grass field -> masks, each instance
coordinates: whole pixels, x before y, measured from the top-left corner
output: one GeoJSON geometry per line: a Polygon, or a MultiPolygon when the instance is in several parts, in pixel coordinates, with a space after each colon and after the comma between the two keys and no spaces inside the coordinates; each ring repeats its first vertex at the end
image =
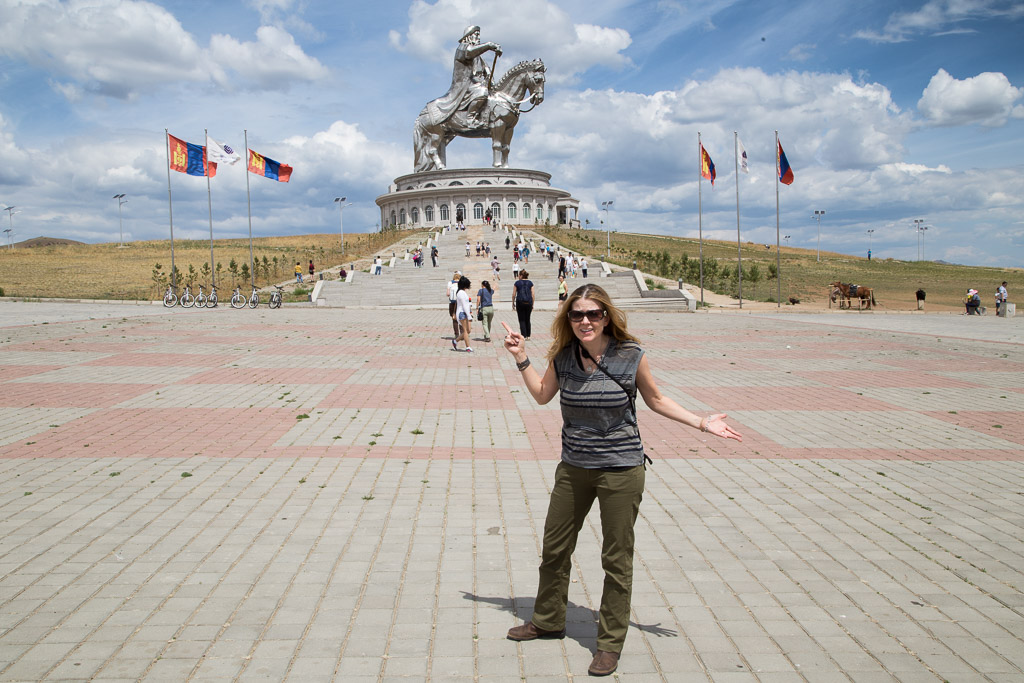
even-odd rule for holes
{"type": "MultiPolygon", "coordinates": [[[[819,263],[813,250],[783,247],[780,253],[783,302],[794,296],[809,304],[826,302],[830,282],[837,280],[873,287],[883,310],[915,310],[915,291],[921,286],[927,293],[927,310],[957,310],[968,287],[980,290],[984,306],[992,306],[994,289],[1005,279],[1012,298],[1024,290],[1024,270],[963,266],[891,260],[873,260],[823,251],[819,263]]],[[[57,298],[152,300],[162,297],[170,267],[170,241],[135,242],[123,249],[114,244],[82,244],[0,249],[0,287],[6,296],[57,298]]],[[[421,231],[345,235],[345,255],[341,255],[339,235],[319,234],[254,239],[258,286],[293,280],[295,262],[300,262],[305,272],[311,258],[319,271],[371,257],[400,239],[421,231]]],[[[626,233],[612,233],[612,263],[631,268],[634,262],[644,272],[673,281],[681,275],[686,282],[697,284],[698,241],[690,239],[626,233]]],[[[775,249],[749,243],[743,245],[744,300],[774,300],[777,284],[771,273],[776,261],[775,249]]],[[[214,240],[214,255],[220,270],[216,280],[223,300],[235,285],[249,282],[249,240],[214,240]]],[[[737,251],[735,243],[704,240],[706,289],[735,296],[737,251]]],[[[210,246],[209,241],[176,240],[175,264],[184,279],[208,285],[210,281],[210,246]]],[[[595,261],[605,257],[606,233],[595,231],[527,227],[595,261]]]]}
{"type": "MultiPolygon", "coordinates": [[[[924,261],[874,260],[823,251],[819,263],[815,251],[782,246],[778,255],[781,273],[781,292],[783,303],[793,296],[805,303],[827,302],[829,283],[837,280],[872,287],[883,310],[916,310],[915,292],[920,287],[927,293],[927,309],[962,309],[961,301],[969,287],[981,292],[983,305],[993,306],[995,289],[1005,280],[1013,302],[1015,293],[1024,292],[1024,270],[1017,268],[995,268],[952,265],[924,261]]],[[[700,246],[697,240],[681,238],[613,232],[611,238],[611,263],[632,268],[634,260],[641,271],[673,280],[682,276],[686,282],[697,284],[699,276],[695,277],[700,246]],[[687,267],[682,265],[684,254],[689,262],[687,267]]],[[[744,243],[742,250],[744,299],[775,300],[777,281],[769,275],[776,262],[775,246],[768,251],[763,244],[744,243]],[[756,264],[758,277],[750,277],[749,269],[756,264]]],[[[735,273],[738,256],[736,243],[704,240],[705,288],[734,296],[737,292],[735,273]],[[728,270],[727,277],[708,277],[710,269],[728,270]]],[[[539,233],[572,250],[603,260],[606,254],[607,238],[606,232],[562,229],[540,229],[539,233]]]]}
{"type": "MultiPolygon", "coordinates": [[[[125,249],[115,243],[58,245],[28,248],[0,249],[0,286],[5,296],[57,298],[152,300],[161,298],[167,285],[171,264],[170,240],[131,242],[125,249]]],[[[371,258],[378,250],[415,231],[380,234],[346,234],[345,253],[341,253],[339,235],[319,234],[253,239],[258,286],[293,280],[296,261],[302,264],[304,274],[308,275],[308,264],[311,258],[318,271],[342,264],[347,268],[360,259],[371,258]]],[[[247,290],[250,277],[249,239],[214,240],[213,253],[220,270],[216,280],[221,299],[226,299],[236,284],[247,290]]],[[[175,265],[184,280],[208,286],[211,280],[210,241],[174,240],[175,265]]]]}

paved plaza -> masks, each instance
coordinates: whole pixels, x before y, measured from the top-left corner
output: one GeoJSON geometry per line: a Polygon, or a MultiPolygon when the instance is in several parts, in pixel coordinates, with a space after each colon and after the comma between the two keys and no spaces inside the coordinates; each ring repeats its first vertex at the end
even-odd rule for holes
{"type": "MultiPolygon", "coordinates": [[[[186,310],[110,304],[0,304],[0,680],[562,681],[585,678],[596,641],[595,611],[602,589],[599,524],[594,513],[576,551],[566,639],[518,644],[505,639],[505,630],[530,618],[547,500],[559,451],[560,415],[556,401],[542,407],[531,402],[508,355],[495,343],[474,342],[475,354],[452,351],[446,308],[407,310],[315,308],[186,310]]],[[[745,441],[727,442],[674,424],[639,405],[642,435],[652,458],[637,533],[632,622],[617,677],[624,681],[1024,681],[1024,320],[932,315],[635,312],[629,315],[664,392],[695,412],[726,411],[745,441]]],[[[531,357],[542,361],[553,310],[535,312],[531,357]]],[[[501,295],[495,321],[516,321],[501,295]]]]}

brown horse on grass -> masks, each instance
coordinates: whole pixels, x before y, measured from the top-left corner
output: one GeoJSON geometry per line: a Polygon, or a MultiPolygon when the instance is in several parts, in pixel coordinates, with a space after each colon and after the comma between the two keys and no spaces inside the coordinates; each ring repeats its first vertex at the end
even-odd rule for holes
{"type": "Polygon", "coordinates": [[[859,299],[866,309],[871,309],[872,305],[877,305],[872,288],[837,281],[830,284],[840,294],[841,298],[849,302],[855,297],[859,299]]]}

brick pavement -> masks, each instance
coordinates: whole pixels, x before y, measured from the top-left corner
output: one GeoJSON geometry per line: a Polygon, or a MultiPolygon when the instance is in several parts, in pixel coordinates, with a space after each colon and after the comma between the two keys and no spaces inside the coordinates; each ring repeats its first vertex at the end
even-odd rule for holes
{"type": "MultiPolygon", "coordinates": [[[[451,351],[444,310],[172,310],[137,307],[0,303],[0,565],[0,680],[569,680],[584,676],[597,638],[593,611],[600,597],[599,526],[591,522],[577,549],[566,640],[512,644],[503,634],[530,614],[543,519],[559,443],[558,407],[533,405],[504,351],[477,341],[474,355],[451,351]],[[32,324],[11,325],[26,309],[32,324]]],[[[639,521],[632,624],[618,676],[627,681],[1022,680],[1024,676],[1024,515],[1024,348],[1019,340],[1024,321],[934,316],[637,313],[629,316],[665,392],[696,411],[723,410],[746,438],[742,444],[711,439],[640,409],[644,440],[654,460],[639,521]]],[[[552,312],[536,312],[533,358],[541,357],[552,312]]],[[[514,313],[501,307],[495,318],[515,325],[514,313]]]]}

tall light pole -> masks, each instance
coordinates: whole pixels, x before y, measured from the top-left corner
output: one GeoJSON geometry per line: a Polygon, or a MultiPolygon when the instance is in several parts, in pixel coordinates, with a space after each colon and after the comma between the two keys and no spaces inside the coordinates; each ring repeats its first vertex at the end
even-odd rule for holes
{"type": "Polygon", "coordinates": [[[786,235],[782,238],[785,240],[787,248],[789,245],[789,241],[791,237],[791,235],[786,235]]]}
{"type": "Polygon", "coordinates": [[[123,242],[123,229],[122,208],[123,204],[128,202],[126,198],[126,194],[122,193],[113,196],[113,198],[118,200],[119,210],[119,217],[120,239],[119,248],[123,248],[125,246],[123,242]]]}
{"type": "Polygon", "coordinates": [[[921,259],[921,233],[928,229],[927,226],[923,226],[924,219],[914,219],[915,228],[917,233],[918,239],[918,261],[922,260],[921,259]]]}
{"type": "Polygon", "coordinates": [[[613,204],[615,200],[601,202],[602,209],[605,213],[605,221],[607,233],[607,254],[606,258],[610,260],[610,224],[608,220],[608,210],[613,204]]]}
{"type": "Polygon", "coordinates": [[[344,255],[344,243],[343,220],[343,209],[347,206],[353,205],[350,203],[345,203],[347,198],[348,197],[336,197],[333,201],[339,205],[339,221],[341,245],[341,254],[344,255]]]}
{"type": "Polygon", "coordinates": [[[814,210],[814,216],[817,220],[818,227],[817,244],[817,261],[820,262],[820,229],[821,217],[826,213],[825,210],[814,210]]]}
{"type": "Polygon", "coordinates": [[[9,217],[10,227],[3,232],[8,233],[9,243],[10,249],[13,249],[13,214],[17,212],[13,210],[17,207],[13,206],[7,206],[2,209],[9,213],[9,217]]]}
{"type": "Polygon", "coordinates": [[[871,252],[872,248],[872,239],[873,233],[876,231],[873,229],[869,229],[866,231],[869,237],[869,252],[871,252]]]}

